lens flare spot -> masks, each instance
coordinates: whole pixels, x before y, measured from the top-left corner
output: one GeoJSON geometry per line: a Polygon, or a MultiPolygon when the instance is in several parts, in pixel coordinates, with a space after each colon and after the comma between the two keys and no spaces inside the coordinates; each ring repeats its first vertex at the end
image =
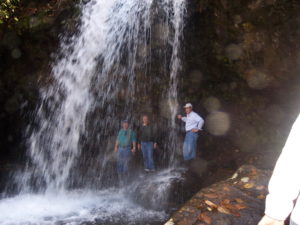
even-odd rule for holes
{"type": "Polygon", "coordinates": [[[213,112],[211,113],[210,113],[206,120],[206,127],[209,133],[213,135],[219,136],[224,135],[227,133],[230,128],[230,124],[231,124],[229,115],[227,113],[223,112],[213,112]]]}

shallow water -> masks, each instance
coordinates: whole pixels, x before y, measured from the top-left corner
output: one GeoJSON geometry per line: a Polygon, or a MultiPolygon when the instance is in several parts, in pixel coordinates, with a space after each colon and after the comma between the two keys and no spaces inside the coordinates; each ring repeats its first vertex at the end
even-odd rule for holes
{"type": "Polygon", "coordinates": [[[126,195],[126,191],[119,189],[111,189],[103,191],[98,191],[80,190],[59,194],[50,194],[44,195],[26,194],[17,196],[12,198],[4,199],[0,201],[0,225],[39,225],[62,224],[74,225],[81,224],[85,222],[91,222],[89,224],[138,224],[145,223],[147,221],[156,222],[163,221],[167,218],[167,214],[161,211],[147,210],[131,201],[126,195]]]}
{"type": "Polygon", "coordinates": [[[21,194],[17,196],[0,200],[0,225],[84,225],[88,225],[92,224],[97,225],[110,225],[125,224],[132,225],[161,224],[168,219],[169,213],[165,210],[171,210],[161,206],[168,205],[169,200],[168,196],[176,182],[182,182],[185,169],[180,168],[176,169],[167,169],[151,173],[143,173],[135,175],[134,179],[130,179],[121,182],[120,188],[112,188],[104,190],[93,190],[83,189],[71,191],[49,192],[46,194],[21,194]]]}

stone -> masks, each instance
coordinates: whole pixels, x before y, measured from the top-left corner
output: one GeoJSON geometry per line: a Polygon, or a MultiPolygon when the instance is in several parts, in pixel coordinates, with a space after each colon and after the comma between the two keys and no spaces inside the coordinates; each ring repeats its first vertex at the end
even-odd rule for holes
{"type": "Polygon", "coordinates": [[[220,110],[221,106],[221,104],[218,98],[214,97],[209,97],[205,99],[204,100],[203,104],[206,110],[211,113],[212,112],[220,110]]]}
{"type": "Polygon", "coordinates": [[[203,73],[199,70],[194,70],[192,71],[191,71],[188,78],[188,83],[190,83],[188,84],[193,83],[194,86],[200,86],[201,84],[204,79],[203,73]]]}
{"type": "Polygon", "coordinates": [[[160,114],[165,118],[171,118],[172,116],[176,116],[176,114],[178,107],[178,101],[175,99],[162,99],[159,104],[160,114]]]}
{"type": "Polygon", "coordinates": [[[3,45],[9,49],[14,49],[21,45],[21,40],[19,36],[16,33],[12,32],[9,32],[5,33],[1,42],[3,45]]]}
{"type": "Polygon", "coordinates": [[[128,194],[131,198],[135,202],[144,206],[145,208],[158,210],[159,209],[164,210],[166,206],[171,204],[175,204],[177,199],[179,198],[178,194],[183,192],[177,190],[182,186],[182,183],[186,181],[184,181],[183,175],[185,171],[183,170],[167,170],[163,171],[160,171],[153,174],[146,174],[142,175],[133,183],[129,187],[128,194]]]}
{"type": "Polygon", "coordinates": [[[253,70],[248,71],[246,75],[246,80],[248,84],[249,87],[253,89],[257,89],[259,90],[264,89],[270,86],[271,82],[272,82],[273,78],[267,74],[256,69],[251,69],[253,70]]]}
{"type": "Polygon", "coordinates": [[[208,162],[205,160],[201,158],[197,158],[193,160],[189,166],[190,171],[197,175],[199,177],[201,177],[207,170],[208,166],[208,162]]]}
{"type": "Polygon", "coordinates": [[[246,165],[241,167],[240,167],[232,178],[219,182],[201,190],[196,194],[178,210],[174,213],[165,225],[170,225],[168,224],[176,225],[183,224],[187,225],[202,224],[215,224],[224,225],[240,225],[257,224],[264,212],[264,200],[267,193],[267,185],[272,171],[258,169],[254,166],[246,165]],[[247,176],[252,183],[245,183],[250,185],[246,185],[241,180],[247,176]],[[196,221],[192,218],[197,218],[196,221]]]}
{"type": "Polygon", "coordinates": [[[22,53],[20,49],[18,48],[16,48],[12,50],[11,54],[12,58],[17,59],[19,59],[22,55],[22,53]]]}
{"type": "Polygon", "coordinates": [[[239,148],[242,152],[250,152],[254,150],[257,146],[259,139],[259,135],[255,127],[245,124],[246,125],[239,129],[238,129],[233,136],[233,141],[239,148]]]}
{"type": "Polygon", "coordinates": [[[168,40],[169,34],[169,26],[167,24],[163,23],[158,23],[154,26],[153,30],[154,28],[154,40],[159,40],[164,42],[168,40]]]}
{"type": "Polygon", "coordinates": [[[280,125],[281,122],[284,121],[286,113],[284,111],[279,105],[271,105],[266,109],[265,114],[266,112],[268,122],[272,123],[273,124],[280,125]]]}
{"type": "Polygon", "coordinates": [[[231,60],[237,60],[242,56],[243,52],[242,47],[240,45],[234,44],[230,44],[230,45],[226,47],[225,52],[227,57],[231,60]]]}

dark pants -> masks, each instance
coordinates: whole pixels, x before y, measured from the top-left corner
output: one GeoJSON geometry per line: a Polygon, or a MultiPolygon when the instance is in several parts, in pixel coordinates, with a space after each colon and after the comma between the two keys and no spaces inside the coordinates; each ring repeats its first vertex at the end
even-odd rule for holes
{"type": "Polygon", "coordinates": [[[128,165],[131,158],[131,147],[120,147],[118,148],[117,163],[117,172],[120,173],[124,173],[128,172],[128,165]]]}

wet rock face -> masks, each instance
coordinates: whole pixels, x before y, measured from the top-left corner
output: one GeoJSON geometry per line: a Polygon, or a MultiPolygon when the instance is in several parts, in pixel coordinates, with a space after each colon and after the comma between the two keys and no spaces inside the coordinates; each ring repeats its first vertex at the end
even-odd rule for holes
{"type": "Polygon", "coordinates": [[[229,179],[218,183],[203,189],[195,195],[180,209],[175,213],[165,225],[183,225],[202,224],[235,225],[248,225],[257,224],[264,212],[264,200],[267,193],[267,186],[269,178],[271,175],[271,171],[259,170],[252,166],[243,166],[229,179]]]}
{"type": "Polygon", "coordinates": [[[0,160],[14,161],[21,158],[24,152],[24,131],[31,117],[31,113],[35,107],[39,97],[38,92],[40,86],[49,83],[51,55],[58,45],[58,36],[64,30],[71,33],[77,30],[75,26],[77,14],[78,13],[73,1],[66,0],[64,1],[22,1],[15,11],[15,16],[16,20],[9,19],[0,25],[0,121],[1,119],[0,128],[0,160]]]}
{"type": "Polygon", "coordinates": [[[174,205],[178,204],[178,199],[181,199],[180,195],[181,191],[180,190],[185,180],[183,176],[184,170],[175,170],[169,171],[156,173],[150,174],[152,173],[142,175],[139,179],[145,182],[140,182],[138,181],[130,186],[128,191],[130,196],[134,201],[148,209],[158,209],[163,210],[170,207],[172,204],[174,205]]]}
{"type": "Polygon", "coordinates": [[[299,15],[300,1],[262,1],[250,0],[242,1],[216,0],[212,1],[190,1],[188,10],[189,14],[184,41],[185,55],[183,77],[179,85],[182,102],[192,102],[195,106],[195,110],[201,114],[206,121],[204,130],[213,137],[201,139],[202,145],[210,149],[199,148],[200,152],[207,151],[214,152],[217,143],[217,148],[232,149],[232,155],[236,149],[245,153],[265,152],[270,155],[279,153],[283,146],[291,126],[300,110],[299,96],[300,78],[299,80],[300,24],[299,15]],[[220,135],[225,139],[219,139],[220,135]],[[223,144],[226,138],[227,144],[223,144]]]}
{"type": "Polygon", "coordinates": [[[142,175],[131,184],[128,188],[128,193],[131,199],[135,202],[139,204],[148,209],[158,210],[171,210],[177,208],[193,195],[193,194],[197,192],[201,186],[203,177],[205,177],[206,168],[207,166],[203,160],[195,162],[188,168],[181,167],[176,169],[165,170],[153,173],[147,173],[142,175]]]}

